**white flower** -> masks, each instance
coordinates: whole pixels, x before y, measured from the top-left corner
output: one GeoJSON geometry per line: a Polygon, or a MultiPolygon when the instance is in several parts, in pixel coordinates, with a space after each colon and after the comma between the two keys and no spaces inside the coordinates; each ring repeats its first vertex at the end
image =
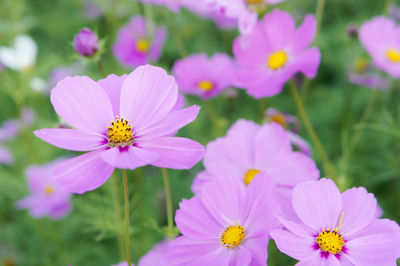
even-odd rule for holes
{"type": "Polygon", "coordinates": [[[34,66],[37,54],[37,45],[31,37],[27,35],[20,35],[15,38],[13,47],[8,47],[0,46],[0,62],[6,66],[11,69],[19,71],[23,71],[28,69],[34,66]]]}

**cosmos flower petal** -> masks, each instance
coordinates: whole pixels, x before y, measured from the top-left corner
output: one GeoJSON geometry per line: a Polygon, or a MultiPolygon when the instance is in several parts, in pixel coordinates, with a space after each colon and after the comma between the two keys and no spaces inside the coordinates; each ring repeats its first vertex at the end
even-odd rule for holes
{"type": "Polygon", "coordinates": [[[100,159],[100,154],[104,152],[103,150],[97,150],[69,159],[57,166],[54,172],[54,179],[66,190],[73,193],[82,194],[88,191],[94,190],[104,184],[111,175],[114,169],[114,167],[100,159]]]}
{"type": "Polygon", "coordinates": [[[178,89],[175,80],[172,76],[168,75],[166,71],[161,68],[148,65],[137,67],[131,74],[126,77],[121,90],[121,97],[120,114],[130,121],[133,126],[138,132],[142,129],[158,121],[159,121],[167,115],[176,103],[178,94],[178,89]]]}
{"type": "Polygon", "coordinates": [[[319,252],[315,252],[314,256],[310,259],[301,261],[295,265],[298,266],[352,266],[348,264],[342,264],[342,262],[338,260],[335,256],[329,255],[331,256],[325,257],[321,256],[319,252]]]}
{"type": "Polygon", "coordinates": [[[115,118],[113,114],[111,103],[106,93],[102,88],[102,87],[88,77],[84,76],[78,76],[74,77],[65,77],[62,81],[58,82],[56,87],[51,92],[51,101],[54,108],[58,115],[71,125],[82,131],[92,133],[104,133],[111,121],[115,118]]]}
{"type": "Polygon", "coordinates": [[[103,152],[100,156],[104,161],[104,162],[109,164],[117,168],[125,169],[129,169],[133,170],[137,168],[151,163],[155,161],[159,158],[159,154],[155,152],[146,149],[140,148],[134,146],[130,146],[125,148],[115,147],[107,150],[103,152]]]}
{"type": "Polygon", "coordinates": [[[362,188],[353,188],[346,191],[342,195],[344,216],[343,217],[342,226],[341,231],[347,235],[349,235],[362,229],[366,226],[371,223],[372,219],[374,219],[376,215],[376,210],[377,204],[376,200],[373,195],[367,192],[366,189],[361,187],[362,188]]]}
{"type": "Polygon", "coordinates": [[[294,53],[295,52],[299,52],[302,50],[307,48],[312,42],[314,38],[316,31],[317,24],[316,23],[315,17],[312,15],[307,15],[304,20],[302,24],[297,29],[292,41],[293,45],[292,48],[294,53]]]}
{"type": "Polygon", "coordinates": [[[290,38],[294,35],[295,31],[295,23],[293,19],[289,13],[283,11],[276,9],[265,16],[262,23],[264,32],[267,34],[272,45],[272,50],[277,50],[281,49],[290,42],[290,38]]]}
{"type": "Polygon", "coordinates": [[[268,252],[266,252],[266,251],[268,247],[268,243],[269,239],[266,237],[264,238],[255,238],[247,240],[244,245],[246,250],[251,253],[251,263],[248,265],[265,265],[266,262],[268,257],[268,252]]]}
{"type": "Polygon", "coordinates": [[[332,180],[326,179],[322,179],[318,181],[311,181],[299,184],[293,190],[293,206],[298,217],[307,225],[319,232],[327,228],[335,228],[342,210],[342,201],[340,192],[332,180]]]}
{"type": "Polygon", "coordinates": [[[114,116],[118,115],[120,110],[120,103],[121,91],[122,85],[127,75],[118,76],[113,74],[109,75],[105,78],[98,81],[98,84],[104,89],[108,96],[111,102],[114,114],[114,116]]]}
{"type": "Polygon", "coordinates": [[[147,150],[157,153],[160,157],[155,161],[150,164],[159,167],[163,167],[177,169],[188,169],[192,168],[195,164],[199,162],[203,156],[204,152],[204,147],[200,144],[192,140],[186,138],[176,137],[164,137],[144,142],[141,142],[141,147],[147,150]]]}
{"type": "MultiPolygon", "coordinates": [[[[229,265],[235,266],[250,265],[250,263],[252,259],[252,253],[245,247],[240,246],[231,256],[230,262],[229,265]]],[[[257,247],[257,249],[262,250],[260,247],[257,247]]],[[[267,246],[264,247],[267,248],[267,246]]]]}
{"type": "Polygon", "coordinates": [[[295,69],[294,73],[295,72],[299,71],[302,73],[308,78],[312,79],[313,78],[317,75],[317,73],[320,63],[321,58],[321,54],[318,48],[314,47],[311,48],[304,51],[294,59],[294,61],[290,67],[295,69]]]}
{"type": "Polygon", "coordinates": [[[193,181],[191,188],[192,190],[195,194],[199,194],[201,190],[203,185],[213,179],[213,174],[205,170],[201,172],[197,174],[197,175],[193,181]]]}
{"type": "Polygon", "coordinates": [[[89,134],[79,130],[75,129],[41,129],[33,132],[37,137],[57,147],[64,149],[76,151],[88,151],[97,149],[103,147],[107,142],[105,136],[89,134]]]}

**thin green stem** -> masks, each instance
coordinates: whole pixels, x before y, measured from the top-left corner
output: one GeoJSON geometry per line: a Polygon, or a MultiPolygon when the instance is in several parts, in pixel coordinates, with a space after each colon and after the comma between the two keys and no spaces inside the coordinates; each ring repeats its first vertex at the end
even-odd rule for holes
{"type": "Polygon", "coordinates": [[[334,180],[336,179],[336,172],[328,157],[326,152],[322,144],[311,123],[309,119],[298,91],[297,87],[293,80],[290,80],[289,84],[290,84],[291,91],[294,98],[301,118],[320,156],[325,170],[329,177],[334,180]]]}
{"type": "Polygon", "coordinates": [[[324,10],[325,4],[325,0],[317,0],[316,15],[317,25],[317,29],[314,41],[314,43],[317,43],[319,35],[321,29],[321,25],[323,20],[324,10]]]}
{"type": "Polygon", "coordinates": [[[125,258],[124,249],[123,250],[124,244],[123,233],[122,224],[123,224],[122,220],[123,220],[121,204],[120,199],[120,190],[118,180],[118,176],[116,175],[111,178],[113,179],[114,193],[115,203],[114,203],[116,211],[116,218],[118,226],[117,227],[117,232],[118,244],[120,256],[121,260],[125,258]]]}
{"type": "Polygon", "coordinates": [[[182,58],[187,56],[188,54],[187,50],[182,39],[177,26],[176,19],[174,15],[170,15],[169,18],[170,23],[171,27],[172,35],[180,55],[182,58]]]}
{"type": "Polygon", "coordinates": [[[259,110],[260,122],[262,123],[264,121],[265,117],[265,112],[267,104],[267,98],[261,98],[259,101],[259,110]]]}
{"type": "Polygon", "coordinates": [[[100,60],[97,62],[97,63],[99,70],[103,78],[107,77],[106,76],[103,66],[100,60]]]}
{"type": "Polygon", "coordinates": [[[162,168],[162,173],[166,200],[167,220],[168,229],[167,231],[167,235],[170,239],[174,239],[175,235],[174,233],[173,214],[172,198],[171,195],[170,187],[167,170],[166,168],[162,168]]]}
{"type": "Polygon", "coordinates": [[[122,169],[123,179],[124,185],[125,205],[125,236],[126,256],[128,264],[129,265],[131,265],[131,261],[130,242],[130,238],[129,229],[130,225],[129,210],[129,196],[128,185],[127,174],[125,169],[122,169]]]}

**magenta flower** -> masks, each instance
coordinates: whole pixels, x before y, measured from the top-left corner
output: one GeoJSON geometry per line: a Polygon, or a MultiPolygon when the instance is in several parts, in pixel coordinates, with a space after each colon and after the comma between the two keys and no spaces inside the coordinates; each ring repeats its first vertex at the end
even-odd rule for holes
{"type": "Polygon", "coordinates": [[[176,62],[172,70],[173,73],[177,80],[180,90],[184,93],[197,95],[205,99],[217,96],[223,91],[231,87],[234,76],[234,63],[232,59],[225,54],[219,53],[210,58],[203,54],[193,55],[176,62]]]}
{"type": "Polygon", "coordinates": [[[86,57],[90,57],[92,56],[98,51],[99,47],[98,37],[94,32],[87,28],[83,28],[79,33],[75,35],[73,43],[74,48],[76,52],[77,52],[81,55],[86,57]]]}
{"type": "Polygon", "coordinates": [[[236,85],[246,89],[249,94],[256,98],[270,97],[281,92],[284,84],[296,74],[300,72],[309,78],[315,77],[320,63],[320,52],[317,47],[307,48],[312,42],[316,31],[316,23],[315,19],[312,15],[308,15],[301,26],[297,30],[294,20],[288,13],[279,10],[275,10],[264,17],[263,21],[257,23],[253,30],[248,36],[237,38],[234,43],[233,51],[240,67],[237,72],[236,85]]]}
{"type": "Polygon", "coordinates": [[[362,44],[372,58],[376,67],[386,72],[396,78],[400,78],[400,27],[396,25],[395,20],[384,17],[377,17],[363,24],[359,31],[359,37],[362,44]]]}
{"type": "Polygon", "coordinates": [[[35,218],[40,218],[46,216],[48,216],[53,219],[60,219],[67,215],[72,209],[72,205],[70,200],[71,194],[63,189],[60,185],[54,178],[54,171],[57,166],[61,164],[64,160],[57,160],[53,162],[42,166],[33,165],[29,167],[26,172],[27,179],[31,195],[22,199],[16,203],[17,208],[22,209],[29,209],[31,215],[35,218]]]}
{"type": "Polygon", "coordinates": [[[293,191],[293,206],[301,222],[297,223],[280,218],[281,223],[287,228],[274,230],[271,234],[280,251],[300,261],[297,265],[396,265],[396,259],[400,257],[400,228],[395,222],[385,219],[375,219],[377,202],[373,195],[368,193],[364,188],[352,188],[341,194],[339,190],[331,180],[321,178],[321,180],[299,184],[293,191]]]}
{"type": "Polygon", "coordinates": [[[131,74],[119,77],[111,74],[106,79],[95,82],[86,76],[68,77],[59,82],[51,93],[51,101],[55,110],[59,116],[76,129],[42,129],[35,132],[36,136],[51,144],[61,148],[76,151],[90,151],[85,154],[68,160],[56,169],[57,181],[69,191],[76,193],[83,193],[97,188],[105,183],[115,168],[132,169],[150,164],[159,167],[179,169],[189,169],[201,159],[204,152],[203,146],[196,142],[185,138],[169,136],[174,132],[194,120],[199,112],[199,106],[194,106],[174,112],[170,112],[177,100],[178,90],[175,79],[160,68],[148,65],[136,68],[131,74]]]}
{"type": "Polygon", "coordinates": [[[377,68],[374,64],[370,63],[364,58],[358,58],[354,64],[348,72],[348,78],[351,83],[361,86],[367,87],[371,89],[386,90],[389,88],[390,84],[389,80],[383,77],[382,73],[379,73],[377,68]]]}
{"type": "Polygon", "coordinates": [[[201,193],[189,200],[184,200],[176,214],[175,220],[178,227],[183,236],[179,237],[171,243],[167,256],[168,265],[265,265],[267,260],[268,235],[270,231],[279,225],[275,217],[280,212],[274,196],[272,180],[264,173],[260,173],[249,186],[247,190],[234,178],[217,178],[205,185],[201,193]]]}
{"type": "Polygon", "coordinates": [[[147,31],[146,23],[145,19],[139,16],[135,16],[124,26],[119,30],[117,40],[113,47],[114,54],[121,64],[130,68],[156,61],[160,58],[163,45],[166,38],[166,29],[157,26],[154,30],[154,34],[150,35],[150,32],[147,31]]]}
{"type": "Polygon", "coordinates": [[[0,146],[0,164],[10,165],[14,164],[14,157],[10,150],[6,148],[1,145],[0,146]]]}
{"type": "Polygon", "coordinates": [[[169,239],[166,239],[161,242],[156,244],[152,249],[139,259],[138,266],[153,266],[157,265],[159,266],[168,265],[168,264],[165,257],[168,250],[168,248],[171,242],[169,239]]]}
{"type": "MultiPolygon", "coordinates": [[[[293,217],[294,213],[291,203],[291,191],[297,184],[311,180],[315,180],[319,178],[319,172],[313,160],[302,153],[292,151],[290,140],[284,129],[278,123],[271,123],[261,126],[251,121],[239,120],[231,128],[228,132],[226,137],[220,138],[208,144],[204,159],[204,163],[207,173],[202,173],[200,182],[196,181],[194,184],[200,184],[212,179],[216,176],[231,176],[239,180],[244,188],[250,184],[255,176],[264,171],[272,178],[276,186],[277,197],[280,204],[285,215],[293,217]]],[[[194,185],[192,187],[195,192],[201,190],[194,185]]]]}

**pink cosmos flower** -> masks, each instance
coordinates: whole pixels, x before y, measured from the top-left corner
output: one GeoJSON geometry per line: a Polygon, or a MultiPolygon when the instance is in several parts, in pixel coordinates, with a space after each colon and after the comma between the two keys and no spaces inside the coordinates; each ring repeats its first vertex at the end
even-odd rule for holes
{"type": "MultiPolygon", "coordinates": [[[[121,262],[121,263],[114,265],[110,265],[113,266],[128,266],[128,262],[121,262]]],[[[131,266],[136,266],[133,264],[131,264],[131,266]]]]}
{"type": "Polygon", "coordinates": [[[320,52],[317,47],[307,48],[312,42],[316,31],[316,22],[314,16],[307,15],[302,25],[297,29],[294,20],[288,13],[279,10],[275,10],[264,17],[263,21],[258,22],[250,34],[245,37],[238,37],[234,42],[233,52],[239,65],[239,70],[237,71],[236,84],[239,87],[245,88],[249,94],[256,98],[269,97],[273,96],[281,92],[284,84],[296,74],[300,72],[309,78],[315,77],[320,63],[320,52]]]}
{"type": "Polygon", "coordinates": [[[163,69],[148,65],[136,68],[131,74],[119,77],[115,75],[110,75],[106,78],[96,82],[85,76],[68,77],[59,82],[51,92],[51,101],[55,110],[59,116],[76,129],[43,129],[33,132],[41,139],[60,148],[76,151],[90,151],[86,154],[70,159],[55,169],[57,181],[70,192],[81,193],[95,189],[104,184],[115,168],[132,169],[150,164],[159,167],[179,169],[189,169],[201,159],[204,152],[203,146],[196,142],[189,139],[178,137],[172,137],[171,134],[195,119],[199,111],[199,106],[194,106],[174,112],[170,111],[177,101],[178,89],[174,78],[166,73],[163,69]]]}
{"type": "Polygon", "coordinates": [[[0,164],[10,165],[14,164],[14,157],[10,150],[0,145],[0,164]]]}
{"type": "Polygon", "coordinates": [[[22,199],[16,203],[17,208],[22,209],[28,208],[31,215],[35,218],[40,218],[45,216],[49,216],[53,219],[60,219],[67,215],[72,209],[72,205],[70,200],[71,194],[63,189],[57,181],[53,179],[55,168],[65,160],[57,160],[53,162],[42,166],[33,165],[29,167],[26,172],[28,182],[31,195],[22,199]]]}
{"type": "Polygon", "coordinates": [[[168,265],[183,265],[187,266],[202,265],[218,265],[222,266],[235,265],[265,265],[267,258],[268,235],[270,231],[279,225],[275,217],[280,212],[274,196],[272,180],[264,173],[260,173],[249,186],[247,190],[235,178],[217,178],[210,182],[205,184],[201,194],[196,196],[189,200],[184,200],[176,214],[175,220],[178,227],[183,236],[179,237],[171,243],[167,256],[168,265]]]}
{"type": "Polygon", "coordinates": [[[161,242],[156,244],[153,248],[142,257],[140,259],[138,263],[138,266],[156,266],[154,265],[161,266],[168,265],[167,261],[165,257],[168,250],[168,248],[172,240],[166,239],[161,242]]]}
{"type": "Polygon", "coordinates": [[[396,259],[400,257],[400,228],[395,222],[385,219],[375,219],[377,202],[373,195],[368,193],[364,188],[352,188],[341,194],[339,190],[331,180],[322,179],[318,181],[313,181],[300,184],[293,190],[293,206],[301,222],[297,223],[280,218],[281,223],[287,228],[274,230],[271,234],[280,251],[300,261],[297,265],[396,265],[396,259]]]}
{"type": "Polygon", "coordinates": [[[378,73],[377,68],[374,64],[370,63],[364,58],[358,58],[354,64],[348,72],[348,78],[351,83],[361,86],[367,87],[371,89],[386,90],[389,88],[390,84],[389,80],[384,77],[381,73],[378,73]]]}
{"type": "Polygon", "coordinates": [[[396,78],[400,78],[400,27],[396,25],[395,20],[384,17],[377,17],[363,24],[359,31],[359,37],[362,44],[373,59],[375,65],[380,69],[386,72],[396,78]]]}
{"type": "Polygon", "coordinates": [[[229,130],[226,137],[220,138],[208,144],[204,159],[204,164],[207,172],[200,175],[200,181],[195,181],[192,187],[193,190],[202,192],[204,188],[196,186],[213,179],[217,176],[231,176],[239,180],[244,188],[250,184],[255,176],[264,171],[272,178],[276,186],[276,191],[279,202],[285,215],[291,217],[295,216],[291,203],[291,193],[293,188],[300,183],[311,180],[315,180],[319,178],[319,172],[313,160],[302,153],[292,151],[290,139],[283,128],[278,124],[274,122],[261,126],[251,121],[239,120],[229,130]]]}
{"type": "Polygon", "coordinates": [[[153,32],[148,32],[145,19],[139,16],[135,16],[124,26],[119,30],[117,40],[113,47],[113,53],[123,66],[130,68],[156,61],[160,58],[163,45],[166,38],[166,29],[159,27],[155,27],[153,32]]]}
{"type": "Polygon", "coordinates": [[[209,59],[205,54],[192,55],[186,58],[177,61],[173,67],[172,71],[177,80],[180,90],[184,93],[197,95],[205,99],[217,96],[223,91],[231,86],[234,78],[234,62],[227,54],[218,53],[209,59]]]}

